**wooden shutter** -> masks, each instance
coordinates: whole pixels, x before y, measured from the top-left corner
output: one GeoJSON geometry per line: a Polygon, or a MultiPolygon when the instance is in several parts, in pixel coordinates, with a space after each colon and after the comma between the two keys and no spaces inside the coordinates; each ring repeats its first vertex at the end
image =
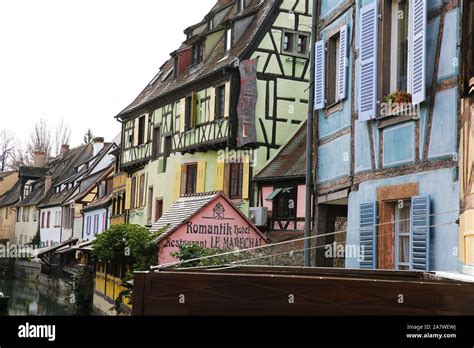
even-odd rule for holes
{"type": "Polygon", "coordinates": [[[216,90],[215,88],[211,88],[210,95],[210,105],[209,109],[210,109],[209,121],[214,121],[215,117],[215,111],[216,95],[216,90]]]}
{"type": "Polygon", "coordinates": [[[411,22],[412,28],[410,38],[410,75],[411,79],[410,84],[412,96],[412,103],[415,105],[425,101],[425,67],[426,37],[427,5],[425,0],[415,0],[410,4],[414,4],[411,12],[411,22]]]}
{"type": "Polygon", "coordinates": [[[130,210],[131,206],[131,193],[132,189],[131,188],[132,184],[132,180],[131,178],[127,178],[126,181],[126,189],[125,198],[124,209],[129,210],[130,210]]]}
{"type": "Polygon", "coordinates": [[[133,137],[133,146],[137,146],[138,145],[139,131],[139,119],[138,117],[134,119],[133,137]]]}
{"type": "Polygon", "coordinates": [[[144,129],[144,143],[145,145],[148,141],[149,129],[149,115],[147,114],[145,114],[144,129]]]}
{"type": "Polygon", "coordinates": [[[229,81],[225,83],[225,102],[224,113],[225,113],[224,117],[228,117],[230,114],[230,81],[229,81]]]}
{"type": "Polygon", "coordinates": [[[215,190],[218,191],[224,191],[224,184],[225,166],[225,162],[219,161],[216,164],[216,173],[215,190]]]}
{"type": "Polygon", "coordinates": [[[243,164],[242,193],[242,199],[247,199],[249,198],[249,194],[250,174],[250,165],[249,156],[245,155],[243,159],[243,164]]]}
{"type": "Polygon", "coordinates": [[[377,82],[377,42],[378,20],[377,1],[374,2],[361,8],[359,28],[360,48],[359,91],[359,121],[366,121],[376,117],[377,82]]]}
{"type": "Polygon", "coordinates": [[[179,129],[181,133],[184,132],[185,132],[185,117],[186,99],[184,98],[183,97],[180,101],[179,108],[180,122],[179,129]]]}
{"type": "Polygon", "coordinates": [[[361,249],[360,264],[360,268],[367,269],[375,269],[377,264],[377,238],[376,234],[377,228],[376,229],[377,221],[377,204],[375,201],[370,203],[365,203],[360,205],[360,245],[361,249]]]}
{"type": "Polygon", "coordinates": [[[411,232],[410,247],[411,269],[417,271],[429,271],[429,263],[430,225],[430,200],[429,196],[425,196],[421,197],[413,197],[411,203],[411,232]]]}
{"type": "Polygon", "coordinates": [[[183,164],[181,166],[181,180],[180,195],[188,194],[187,193],[187,165],[183,164]]]}
{"type": "Polygon", "coordinates": [[[173,191],[174,189],[174,194],[173,196],[175,201],[179,199],[181,192],[181,169],[182,169],[181,165],[176,165],[175,170],[174,184],[173,191]]]}
{"type": "Polygon", "coordinates": [[[348,28],[345,24],[340,30],[340,36],[339,57],[339,61],[337,62],[338,66],[339,74],[337,78],[337,88],[338,100],[342,100],[346,98],[346,91],[347,69],[346,63],[347,61],[347,52],[348,42],[347,44],[348,36],[348,28]]]}
{"type": "Polygon", "coordinates": [[[315,79],[314,84],[315,90],[315,94],[314,99],[315,97],[314,106],[315,110],[319,110],[324,108],[325,104],[325,44],[323,40],[316,42],[315,47],[315,79]]]}
{"type": "Polygon", "coordinates": [[[196,191],[197,193],[201,193],[205,192],[205,188],[206,168],[206,161],[198,161],[197,168],[197,176],[196,191]]]}

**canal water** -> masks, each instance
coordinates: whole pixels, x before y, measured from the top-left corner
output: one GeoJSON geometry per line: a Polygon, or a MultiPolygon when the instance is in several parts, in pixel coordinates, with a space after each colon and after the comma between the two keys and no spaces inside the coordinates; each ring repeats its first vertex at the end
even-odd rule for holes
{"type": "Polygon", "coordinates": [[[0,312],[0,315],[21,316],[25,315],[38,316],[49,316],[72,315],[77,315],[75,307],[71,302],[69,294],[58,289],[46,286],[33,281],[15,280],[10,280],[0,279],[0,287],[6,295],[11,297],[7,312],[0,312]]]}

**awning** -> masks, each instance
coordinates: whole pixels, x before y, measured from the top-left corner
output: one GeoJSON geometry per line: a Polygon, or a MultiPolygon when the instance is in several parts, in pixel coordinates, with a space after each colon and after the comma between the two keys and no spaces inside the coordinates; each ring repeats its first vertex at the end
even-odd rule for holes
{"type": "Polygon", "coordinates": [[[273,200],[282,190],[282,188],[277,188],[279,189],[274,190],[270,195],[265,198],[266,201],[273,201],[273,200]]]}
{"type": "Polygon", "coordinates": [[[273,191],[269,196],[264,199],[267,201],[272,201],[279,195],[277,194],[283,193],[287,193],[294,189],[294,187],[288,187],[286,188],[278,188],[273,191]]]}

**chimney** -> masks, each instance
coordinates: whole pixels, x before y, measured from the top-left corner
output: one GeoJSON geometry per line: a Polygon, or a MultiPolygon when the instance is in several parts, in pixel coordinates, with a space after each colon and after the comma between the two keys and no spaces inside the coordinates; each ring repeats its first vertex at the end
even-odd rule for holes
{"type": "Polygon", "coordinates": [[[62,146],[61,144],[60,156],[64,156],[68,151],[69,153],[69,145],[67,144],[63,144],[62,146]]]}
{"type": "Polygon", "coordinates": [[[46,153],[43,151],[35,151],[34,154],[34,167],[44,167],[46,163],[46,153]]]}
{"type": "Polygon", "coordinates": [[[93,156],[95,156],[101,151],[104,146],[104,138],[102,137],[96,137],[92,140],[93,150],[93,156]]]}
{"type": "Polygon", "coordinates": [[[51,188],[52,184],[52,176],[50,172],[48,172],[45,177],[45,184],[44,191],[45,195],[51,188]]]}

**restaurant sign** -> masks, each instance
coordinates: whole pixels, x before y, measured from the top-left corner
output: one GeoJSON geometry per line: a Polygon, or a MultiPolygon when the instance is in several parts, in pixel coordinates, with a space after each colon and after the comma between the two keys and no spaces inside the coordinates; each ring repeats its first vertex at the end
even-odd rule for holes
{"type": "Polygon", "coordinates": [[[197,244],[205,248],[216,248],[228,250],[247,249],[261,246],[266,244],[264,237],[252,223],[242,215],[242,213],[222,196],[217,196],[215,199],[158,243],[159,249],[158,262],[162,264],[179,261],[171,255],[178,251],[180,245],[187,244],[197,244]]]}

